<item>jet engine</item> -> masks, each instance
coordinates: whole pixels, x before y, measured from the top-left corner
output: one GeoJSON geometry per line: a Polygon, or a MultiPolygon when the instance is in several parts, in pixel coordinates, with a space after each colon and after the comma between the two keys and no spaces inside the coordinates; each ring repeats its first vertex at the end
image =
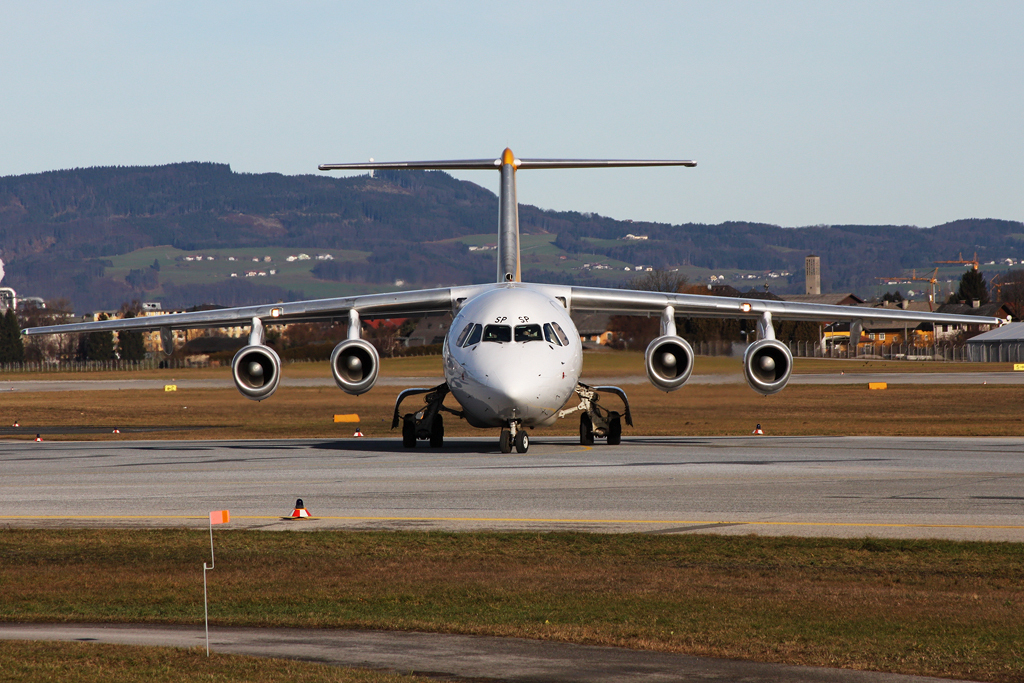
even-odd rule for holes
{"type": "Polygon", "coordinates": [[[260,344],[251,344],[244,347],[237,352],[232,361],[232,375],[237,388],[246,398],[259,401],[270,397],[276,390],[279,383],[281,371],[281,360],[277,353],[270,347],[260,344]]]}
{"type": "Polygon", "coordinates": [[[650,343],[645,352],[645,365],[648,377],[654,386],[666,392],[673,391],[679,388],[688,380],[693,368],[694,353],[687,341],[680,337],[672,335],[666,335],[657,338],[650,343]]]}
{"type": "Polygon", "coordinates": [[[762,339],[748,346],[743,359],[744,372],[749,386],[756,391],[764,395],[774,394],[785,387],[790,377],[793,365],[792,353],[783,343],[775,339],[762,339]]]}
{"type": "Polygon", "coordinates": [[[337,344],[331,355],[331,367],[334,380],[341,389],[347,393],[354,395],[359,395],[368,391],[373,387],[377,379],[380,364],[378,351],[368,341],[361,339],[349,339],[337,344]]]}

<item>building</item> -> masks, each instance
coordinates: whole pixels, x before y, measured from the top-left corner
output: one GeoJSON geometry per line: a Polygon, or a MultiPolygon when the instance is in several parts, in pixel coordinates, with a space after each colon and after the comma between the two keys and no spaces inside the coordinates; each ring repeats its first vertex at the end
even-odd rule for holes
{"type": "Polygon", "coordinates": [[[17,296],[15,290],[9,287],[0,287],[0,311],[5,311],[9,309],[17,309],[17,296]]]}
{"type": "Polygon", "coordinates": [[[820,258],[815,255],[808,255],[805,259],[805,295],[813,296],[821,294],[820,270],[820,258]]]}
{"type": "Polygon", "coordinates": [[[966,342],[968,359],[973,362],[1007,362],[1020,363],[1024,362],[1024,323],[1011,323],[981,334],[970,339],[966,342]]]}
{"type": "Polygon", "coordinates": [[[615,335],[609,328],[612,315],[605,313],[578,313],[574,312],[570,314],[583,343],[595,343],[601,345],[608,345],[615,335]]]}
{"type": "Polygon", "coordinates": [[[856,306],[862,305],[866,302],[854,293],[844,292],[839,293],[788,295],[784,294],[779,296],[781,300],[794,302],[835,305],[856,306]]]}
{"type": "MultiPolygon", "coordinates": [[[[997,302],[982,305],[978,300],[974,300],[969,304],[945,304],[938,307],[937,312],[950,314],[965,315],[987,316],[996,317],[1008,320],[1012,319],[1010,307],[1006,304],[997,302]]],[[[977,325],[935,324],[935,333],[936,343],[956,338],[960,335],[974,336],[990,330],[991,326],[981,324],[977,325]]]]}

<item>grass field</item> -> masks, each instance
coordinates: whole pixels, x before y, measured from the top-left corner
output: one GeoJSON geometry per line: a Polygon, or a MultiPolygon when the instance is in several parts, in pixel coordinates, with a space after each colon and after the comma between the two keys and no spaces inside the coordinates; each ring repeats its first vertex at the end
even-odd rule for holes
{"type": "MultiPolygon", "coordinates": [[[[736,537],[510,533],[302,532],[217,531],[217,569],[209,575],[211,624],[311,628],[362,628],[514,636],[754,660],[1002,681],[1020,681],[1024,667],[1024,546],[1017,544],[736,537]]],[[[5,588],[0,620],[12,621],[202,624],[202,562],[208,552],[207,534],[195,531],[7,530],[0,532],[0,581],[5,588]]]]}
{"type": "Polygon", "coordinates": [[[280,659],[249,657],[212,653],[208,658],[203,648],[183,649],[72,642],[25,642],[0,640],[0,682],[51,681],[75,681],[79,683],[195,683],[214,681],[221,683],[392,683],[426,683],[432,679],[370,671],[338,668],[321,664],[280,659]]]}
{"type": "MultiPolygon", "coordinates": [[[[179,285],[192,284],[211,284],[224,281],[233,273],[244,279],[246,271],[277,271],[274,275],[250,278],[254,284],[271,285],[304,292],[307,297],[341,296],[385,289],[378,285],[357,285],[317,280],[310,271],[320,262],[314,259],[317,254],[330,253],[336,261],[365,261],[369,253],[355,250],[272,247],[183,251],[170,246],[158,246],[144,248],[125,254],[104,257],[114,265],[106,270],[106,276],[121,280],[133,269],[147,269],[156,261],[160,264],[159,280],[179,285]],[[288,262],[286,257],[301,253],[311,255],[310,260],[288,262]],[[214,257],[215,260],[185,261],[183,257],[214,257]],[[272,258],[268,263],[262,259],[267,256],[272,258]]],[[[148,294],[147,300],[159,297],[163,290],[159,288],[148,294]]]]}

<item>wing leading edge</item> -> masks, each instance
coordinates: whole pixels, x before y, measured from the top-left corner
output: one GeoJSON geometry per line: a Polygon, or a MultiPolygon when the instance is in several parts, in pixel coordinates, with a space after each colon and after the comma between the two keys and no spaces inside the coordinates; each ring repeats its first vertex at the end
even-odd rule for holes
{"type": "Polygon", "coordinates": [[[1001,325],[1005,320],[992,317],[948,314],[808,303],[671,293],[584,287],[571,287],[571,305],[573,310],[637,315],[661,313],[668,306],[674,307],[676,317],[759,319],[767,313],[775,320],[810,321],[827,322],[861,320],[951,324],[978,324],[1001,325]]]}
{"type": "Polygon", "coordinates": [[[321,321],[346,318],[351,310],[357,312],[361,318],[379,318],[453,311],[458,300],[473,296],[480,286],[469,286],[409,291],[271,304],[93,322],[71,323],[23,330],[26,335],[53,334],[124,330],[195,329],[250,325],[254,317],[268,324],[281,324],[321,321]]]}

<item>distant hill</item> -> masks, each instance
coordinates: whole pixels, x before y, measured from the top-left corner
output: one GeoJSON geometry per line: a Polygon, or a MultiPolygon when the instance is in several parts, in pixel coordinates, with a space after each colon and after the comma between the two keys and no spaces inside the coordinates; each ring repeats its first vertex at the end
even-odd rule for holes
{"type": "MultiPolygon", "coordinates": [[[[494,250],[480,249],[496,231],[497,199],[491,191],[441,172],[377,172],[374,177],[337,178],[326,176],[234,173],[224,164],[183,163],[154,167],[88,168],[0,178],[0,249],[7,273],[3,283],[25,295],[70,299],[78,311],[113,308],[130,299],[161,300],[173,307],[204,303],[243,304],[385,286],[403,288],[492,281],[495,269],[494,250]],[[270,249],[331,253],[332,258],[259,279],[233,278],[223,260],[230,251],[270,249]],[[182,253],[202,251],[219,253],[218,271],[181,267],[182,253]],[[167,247],[166,260],[151,257],[153,247],[167,247]],[[144,255],[149,261],[134,263],[132,255],[144,255]]],[[[622,284],[631,278],[624,265],[760,273],[772,270],[792,274],[771,283],[780,292],[801,287],[805,255],[820,255],[825,290],[857,290],[873,283],[876,275],[891,275],[977,251],[980,260],[1024,257],[1024,223],[991,219],[968,219],[929,228],[909,226],[824,226],[793,228],[746,222],[674,225],[620,221],[587,213],[545,211],[523,204],[519,215],[524,240],[523,276],[545,282],[622,284]],[[647,236],[647,240],[622,240],[627,233],[647,236]],[[583,263],[606,265],[604,269],[584,268],[583,263]]]]}

